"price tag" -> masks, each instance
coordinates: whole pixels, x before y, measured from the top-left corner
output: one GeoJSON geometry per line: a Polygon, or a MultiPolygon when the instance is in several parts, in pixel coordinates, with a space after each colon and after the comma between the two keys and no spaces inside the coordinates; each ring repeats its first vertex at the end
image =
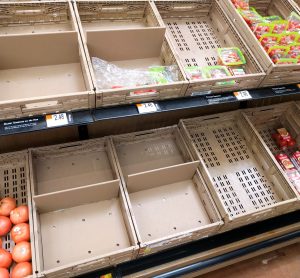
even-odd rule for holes
{"type": "Polygon", "coordinates": [[[234,92],[234,96],[239,100],[243,100],[252,99],[252,97],[249,92],[250,91],[245,90],[243,91],[234,92]]]}
{"type": "Polygon", "coordinates": [[[56,114],[46,115],[46,119],[47,127],[54,127],[66,125],[70,122],[68,122],[67,114],[65,113],[60,113],[56,114]]]}
{"type": "Polygon", "coordinates": [[[140,114],[155,112],[159,109],[158,108],[156,104],[152,102],[150,102],[148,103],[136,104],[138,110],[140,114]]]}

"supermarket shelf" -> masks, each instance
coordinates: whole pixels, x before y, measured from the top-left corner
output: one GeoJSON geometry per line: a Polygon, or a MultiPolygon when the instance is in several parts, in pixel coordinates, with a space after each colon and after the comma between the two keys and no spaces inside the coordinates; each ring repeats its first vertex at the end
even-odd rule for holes
{"type": "MultiPolygon", "coordinates": [[[[263,88],[248,90],[251,98],[244,100],[239,100],[234,96],[233,92],[229,92],[218,94],[207,93],[199,95],[196,91],[193,96],[184,98],[156,101],[153,102],[157,108],[156,114],[181,110],[192,110],[190,109],[209,107],[214,108],[214,113],[218,112],[218,105],[227,104],[231,103],[236,104],[241,108],[266,105],[286,101],[300,99],[300,86],[295,84],[293,85],[289,85],[267,88],[263,88]]],[[[60,126],[84,126],[101,121],[137,116],[142,116],[146,114],[140,114],[135,104],[127,105],[102,108],[94,110],[88,110],[71,112],[67,112],[68,124],[64,124],[60,126]]],[[[48,129],[53,127],[48,127],[45,114],[39,116],[1,121],[0,124],[0,136],[17,134],[48,129]]]]}
{"type": "Polygon", "coordinates": [[[133,277],[157,277],[177,277],[218,265],[234,259],[240,257],[256,252],[264,248],[268,248],[282,243],[300,239],[300,214],[298,209],[298,211],[249,225],[207,238],[202,239],[139,259],[118,265],[114,267],[79,276],[83,278],[95,278],[108,273],[112,273],[113,277],[122,277],[126,276],[133,277]],[[164,272],[164,265],[167,270],[172,262],[180,266],[164,272]],[[197,262],[197,255],[204,253],[204,255],[199,255],[199,259],[197,262]],[[187,258],[194,262],[189,264],[187,258]],[[185,266],[183,262],[188,262],[185,266]],[[151,275],[151,269],[153,269],[153,273],[151,275]],[[158,267],[160,270],[157,274],[158,267]]]}

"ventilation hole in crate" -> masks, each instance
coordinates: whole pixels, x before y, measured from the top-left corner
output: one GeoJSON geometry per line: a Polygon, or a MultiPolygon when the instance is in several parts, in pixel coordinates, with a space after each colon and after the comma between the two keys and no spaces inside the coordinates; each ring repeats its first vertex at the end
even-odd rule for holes
{"type": "Polygon", "coordinates": [[[119,242],[118,244],[117,242],[116,246],[120,246],[119,242]]]}
{"type": "Polygon", "coordinates": [[[139,207],[143,206],[139,203],[138,206],[139,207]]]}
{"type": "Polygon", "coordinates": [[[274,134],[274,129],[270,127],[265,127],[261,129],[260,128],[259,132],[262,138],[269,148],[272,153],[275,154],[280,150],[277,146],[273,138],[272,137],[273,132],[274,134]]]}
{"type": "Polygon", "coordinates": [[[109,212],[109,216],[112,216],[112,212],[109,212]]]}
{"type": "Polygon", "coordinates": [[[188,192],[186,192],[185,195],[188,195],[188,192]]]}
{"type": "Polygon", "coordinates": [[[213,181],[218,194],[223,202],[227,210],[231,217],[232,216],[239,215],[240,213],[244,213],[246,212],[241,202],[233,188],[231,183],[226,175],[221,175],[223,176],[219,176],[213,177],[213,181]]]}
{"type": "Polygon", "coordinates": [[[91,254],[93,252],[90,250],[88,250],[88,253],[91,254]]]}
{"type": "Polygon", "coordinates": [[[59,264],[60,262],[60,260],[57,260],[56,263],[59,264]]]}
{"type": "Polygon", "coordinates": [[[202,223],[202,221],[200,220],[198,220],[198,223],[202,223]]]}
{"type": "Polygon", "coordinates": [[[241,183],[244,189],[252,203],[256,210],[264,207],[269,206],[277,202],[277,196],[271,189],[270,183],[259,173],[257,168],[253,167],[242,171],[236,172],[236,175],[241,183]]]}
{"type": "Polygon", "coordinates": [[[74,162],[71,163],[73,167],[75,164],[74,162]]]}
{"type": "Polygon", "coordinates": [[[217,157],[210,144],[209,141],[204,132],[198,132],[194,134],[192,132],[191,135],[193,141],[203,160],[206,165],[206,167],[213,167],[220,166],[220,162],[219,162],[217,157]]]}
{"type": "Polygon", "coordinates": [[[229,126],[225,127],[224,127],[213,129],[212,131],[219,145],[229,162],[230,163],[234,163],[240,161],[246,160],[250,158],[247,149],[245,141],[236,130],[237,130],[237,128],[229,126]]]}
{"type": "Polygon", "coordinates": [[[56,229],[56,226],[54,225],[51,227],[54,229],[56,229]]]}
{"type": "Polygon", "coordinates": [[[172,228],[175,230],[178,228],[174,227],[172,228]]]}
{"type": "Polygon", "coordinates": [[[149,232],[148,236],[151,237],[152,236],[149,232]]]}
{"type": "Polygon", "coordinates": [[[83,217],[82,222],[85,222],[87,220],[85,219],[83,217]]]}
{"type": "Polygon", "coordinates": [[[162,200],[163,200],[164,203],[166,200],[165,196],[162,200]]]}

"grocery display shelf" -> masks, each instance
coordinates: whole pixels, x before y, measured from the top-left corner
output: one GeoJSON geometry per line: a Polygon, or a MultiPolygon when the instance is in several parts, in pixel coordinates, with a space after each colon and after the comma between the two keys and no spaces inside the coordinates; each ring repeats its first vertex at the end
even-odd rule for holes
{"type": "Polygon", "coordinates": [[[250,255],[263,249],[267,249],[288,242],[296,242],[300,240],[300,215],[299,210],[297,211],[259,222],[210,237],[201,239],[190,243],[132,261],[121,264],[116,266],[80,276],[80,278],[98,278],[109,273],[114,277],[165,277],[179,277],[222,264],[243,256],[250,255]],[[203,252],[210,255],[203,259],[195,260],[190,264],[185,264],[179,262],[189,261],[185,258],[194,257],[203,252]],[[176,261],[179,266],[172,269],[169,264],[176,261]],[[247,242],[243,247],[239,248],[239,242],[247,242]],[[275,232],[281,229],[285,229],[285,232],[275,232]],[[166,266],[167,271],[164,271],[164,266],[166,266]],[[150,269],[155,269],[152,273],[150,269]],[[229,247],[235,245],[237,247],[229,247]]]}
{"type": "MultiPolygon", "coordinates": [[[[272,87],[247,90],[248,94],[242,94],[240,100],[235,96],[234,92],[219,93],[205,92],[195,92],[192,96],[188,97],[150,102],[155,105],[155,112],[150,112],[157,114],[167,112],[172,112],[182,110],[187,110],[210,107],[214,109],[214,114],[219,111],[218,105],[229,104],[235,104],[239,108],[244,108],[272,104],[292,100],[300,100],[300,84],[287,85],[272,87]]],[[[67,122],[59,122],[56,124],[47,123],[47,115],[40,115],[31,117],[0,121],[0,136],[31,132],[66,126],[79,126],[79,134],[82,130],[85,132],[84,126],[102,121],[137,116],[141,116],[146,115],[138,111],[136,104],[114,106],[89,110],[66,112],[67,122]]]]}

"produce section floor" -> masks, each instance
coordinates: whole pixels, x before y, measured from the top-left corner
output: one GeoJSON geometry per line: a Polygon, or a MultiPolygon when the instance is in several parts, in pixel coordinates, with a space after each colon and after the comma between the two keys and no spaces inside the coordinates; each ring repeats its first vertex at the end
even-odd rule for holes
{"type": "Polygon", "coordinates": [[[298,243],[275,251],[273,251],[265,254],[230,266],[220,269],[204,275],[199,276],[199,278],[221,278],[219,277],[230,278],[300,278],[300,243],[298,243]]]}

